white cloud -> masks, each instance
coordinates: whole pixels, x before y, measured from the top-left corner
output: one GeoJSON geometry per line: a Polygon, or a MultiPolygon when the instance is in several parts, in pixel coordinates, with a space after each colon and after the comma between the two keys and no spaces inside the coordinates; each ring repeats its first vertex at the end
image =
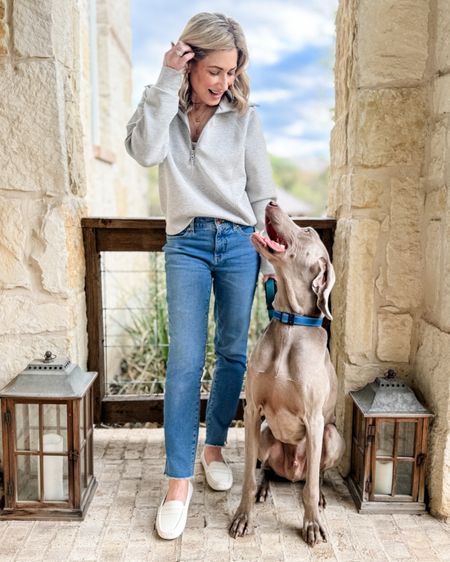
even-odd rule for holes
{"type": "Polygon", "coordinates": [[[329,158],[329,136],[332,126],[332,116],[327,106],[319,102],[311,100],[310,102],[294,105],[292,109],[292,121],[288,126],[276,131],[265,131],[268,150],[275,155],[293,159],[304,165],[316,167],[315,161],[319,162],[319,168],[323,166],[323,162],[329,158]]]}
{"type": "MultiPolygon", "coordinates": [[[[188,3],[177,0],[131,0],[134,14],[133,43],[133,63],[134,103],[138,102],[145,85],[155,82],[162,66],[164,54],[169,48],[171,40],[176,41],[188,19],[199,11],[220,12],[235,18],[242,26],[248,40],[251,64],[258,65],[258,71],[264,72],[264,67],[275,65],[286,57],[313,48],[332,47],[334,40],[334,16],[339,0],[239,0],[192,0],[188,3]]],[[[264,113],[264,105],[271,105],[271,111],[277,108],[271,104],[280,104],[280,110],[288,103],[292,106],[292,122],[283,129],[265,131],[269,150],[275,154],[300,160],[302,164],[328,160],[329,133],[332,125],[331,107],[335,104],[332,99],[333,82],[331,69],[325,64],[312,64],[308,61],[303,67],[292,72],[287,69],[279,83],[269,83],[267,88],[251,91],[251,102],[261,104],[260,111],[264,113]],[[300,96],[304,101],[297,101],[300,96]]]]}
{"type": "Polygon", "coordinates": [[[275,135],[267,139],[267,144],[268,152],[277,156],[291,159],[296,161],[304,167],[317,167],[322,168],[328,158],[329,152],[329,143],[328,139],[318,140],[311,140],[291,138],[280,135],[275,135]]]}
{"type": "Polygon", "coordinates": [[[258,64],[277,64],[285,55],[299,51],[312,46],[326,46],[331,42],[334,34],[334,26],[332,22],[320,14],[300,5],[291,5],[278,2],[265,1],[261,2],[246,2],[242,4],[242,24],[245,29],[252,62],[258,64]]]}
{"type": "Polygon", "coordinates": [[[264,65],[274,64],[280,61],[282,57],[290,53],[294,53],[310,46],[324,46],[333,44],[334,28],[332,13],[337,8],[337,0],[305,0],[301,1],[245,0],[238,3],[231,0],[199,0],[188,3],[171,0],[162,3],[149,0],[133,0],[134,19],[139,25],[139,45],[134,51],[134,64],[145,66],[148,70],[149,78],[147,82],[152,81],[157,77],[165,51],[169,48],[171,40],[176,41],[188,19],[197,12],[204,11],[222,12],[236,19],[242,26],[247,38],[252,63],[264,65]],[[144,23],[148,17],[148,27],[144,23]]]}
{"type": "Polygon", "coordinates": [[[267,104],[276,103],[281,101],[285,101],[292,98],[294,94],[292,90],[282,89],[268,89],[266,90],[252,90],[250,97],[252,103],[261,104],[267,104]]]}
{"type": "Polygon", "coordinates": [[[312,90],[316,92],[322,92],[333,91],[334,87],[333,74],[331,69],[322,68],[317,65],[306,65],[299,71],[294,74],[287,76],[285,80],[290,87],[302,91],[312,90]]]}
{"type": "Polygon", "coordinates": [[[295,106],[295,110],[293,110],[293,119],[292,123],[283,129],[282,133],[288,136],[300,136],[307,132],[314,135],[319,134],[327,135],[331,130],[333,123],[331,111],[326,104],[313,101],[305,103],[301,103],[295,106]]]}
{"type": "Polygon", "coordinates": [[[309,46],[325,46],[332,43],[334,35],[334,24],[332,14],[337,6],[337,0],[323,0],[323,2],[307,0],[285,0],[281,1],[269,0],[246,0],[238,3],[231,0],[221,0],[213,2],[206,0],[190,3],[193,14],[197,11],[208,11],[221,12],[234,18],[241,24],[246,36],[250,53],[251,61],[256,64],[274,64],[280,61],[283,56],[303,49],[309,46]]]}
{"type": "Polygon", "coordinates": [[[306,121],[303,119],[293,122],[282,130],[282,133],[290,137],[300,137],[307,132],[307,128],[306,121]]]}

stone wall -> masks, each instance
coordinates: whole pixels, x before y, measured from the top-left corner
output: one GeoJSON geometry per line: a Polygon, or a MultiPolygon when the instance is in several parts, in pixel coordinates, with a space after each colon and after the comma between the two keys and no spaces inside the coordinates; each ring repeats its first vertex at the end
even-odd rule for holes
{"type": "Polygon", "coordinates": [[[81,6],[75,1],[59,2],[44,0],[39,2],[0,0],[0,89],[2,96],[0,107],[0,135],[3,140],[0,155],[0,220],[2,225],[0,243],[0,379],[1,386],[26,366],[27,361],[42,354],[48,348],[82,363],[86,360],[84,285],[84,260],[80,224],[80,219],[86,212],[85,198],[87,187],[82,118],[79,110],[81,6]]]}
{"type": "Polygon", "coordinates": [[[421,216],[421,228],[423,264],[423,303],[420,317],[415,324],[416,337],[414,342],[412,362],[415,385],[427,398],[430,406],[436,415],[431,443],[431,453],[433,461],[430,465],[429,478],[431,484],[432,500],[431,506],[438,513],[450,516],[450,202],[449,198],[450,176],[450,0],[431,0],[430,5],[430,33],[426,89],[428,108],[427,133],[425,149],[425,163],[423,175],[423,188],[424,205],[421,216]]]}
{"type": "Polygon", "coordinates": [[[145,216],[147,207],[146,171],[133,162],[124,149],[125,126],[134,109],[131,104],[131,31],[129,21],[129,3],[118,0],[97,0],[97,34],[90,34],[90,0],[0,0],[0,135],[2,139],[0,156],[0,387],[26,366],[27,362],[49,349],[86,367],[87,350],[84,281],[84,256],[80,221],[83,216],[145,216]],[[100,132],[98,144],[93,143],[92,84],[92,36],[98,45],[100,132]]]}
{"type": "MultiPolygon", "coordinates": [[[[338,280],[333,295],[332,355],[338,374],[340,393],[337,410],[338,423],[350,444],[351,406],[348,391],[363,386],[392,367],[416,390],[420,392],[436,415],[431,441],[428,485],[433,513],[450,516],[449,384],[448,367],[449,316],[445,314],[450,302],[450,284],[445,273],[449,266],[447,217],[449,213],[447,193],[450,166],[444,161],[449,144],[449,52],[450,0],[341,0],[337,16],[336,74],[336,112],[331,144],[332,176],[328,213],[337,218],[334,260],[338,280]]],[[[341,469],[348,472],[350,446],[341,469]]]]}

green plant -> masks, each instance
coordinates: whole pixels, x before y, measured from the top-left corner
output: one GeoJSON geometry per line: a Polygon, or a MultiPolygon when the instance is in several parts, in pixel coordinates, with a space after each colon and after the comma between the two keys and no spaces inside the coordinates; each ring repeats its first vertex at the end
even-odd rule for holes
{"type": "MultiPolygon", "coordinates": [[[[148,289],[143,297],[135,298],[139,303],[139,307],[129,307],[130,322],[124,323],[114,321],[122,330],[126,344],[122,348],[122,357],[120,363],[120,370],[109,384],[109,392],[113,394],[141,394],[164,393],[164,388],[169,344],[165,278],[163,271],[163,255],[154,253],[149,254],[150,270],[148,289]]],[[[248,355],[252,351],[258,337],[268,321],[262,286],[259,282],[256,291],[249,334],[248,355]]],[[[213,297],[212,296],[208,324],[208,338],[205,357],[205,365],[201,383],[201,392],[209,392],[213,375],[215,362],[214,343],[213,297]]]]}

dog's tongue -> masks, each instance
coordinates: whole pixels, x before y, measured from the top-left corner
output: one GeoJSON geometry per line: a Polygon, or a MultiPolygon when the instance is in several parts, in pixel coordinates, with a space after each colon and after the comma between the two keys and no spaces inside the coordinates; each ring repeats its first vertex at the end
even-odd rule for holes
{"type": "Polygon", "coordinates": [[[268,237],[257,232],[254,234],[254,238],[255,236],[259,242],[265,246],[269,246],[273,251],[278,252],[284,252],[286,247],[282,244],[277,243],[277,242],[272,240],[268,237]]]}

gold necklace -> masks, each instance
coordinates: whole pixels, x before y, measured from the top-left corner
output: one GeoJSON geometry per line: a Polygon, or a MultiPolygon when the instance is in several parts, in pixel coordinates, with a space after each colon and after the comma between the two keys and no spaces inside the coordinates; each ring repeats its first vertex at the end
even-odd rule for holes
{"type": "Polygon", "coordinates": [[[197,109],[195,113],[193,109],[189,114],[189,118],[191,129],[191,135],[194,141],[198,140],[198,136],[199,137],[202,130],[209,119],[217,109],[216,105],[215,107],[208,106],[202,111],[198,110],[197,109]]]}

